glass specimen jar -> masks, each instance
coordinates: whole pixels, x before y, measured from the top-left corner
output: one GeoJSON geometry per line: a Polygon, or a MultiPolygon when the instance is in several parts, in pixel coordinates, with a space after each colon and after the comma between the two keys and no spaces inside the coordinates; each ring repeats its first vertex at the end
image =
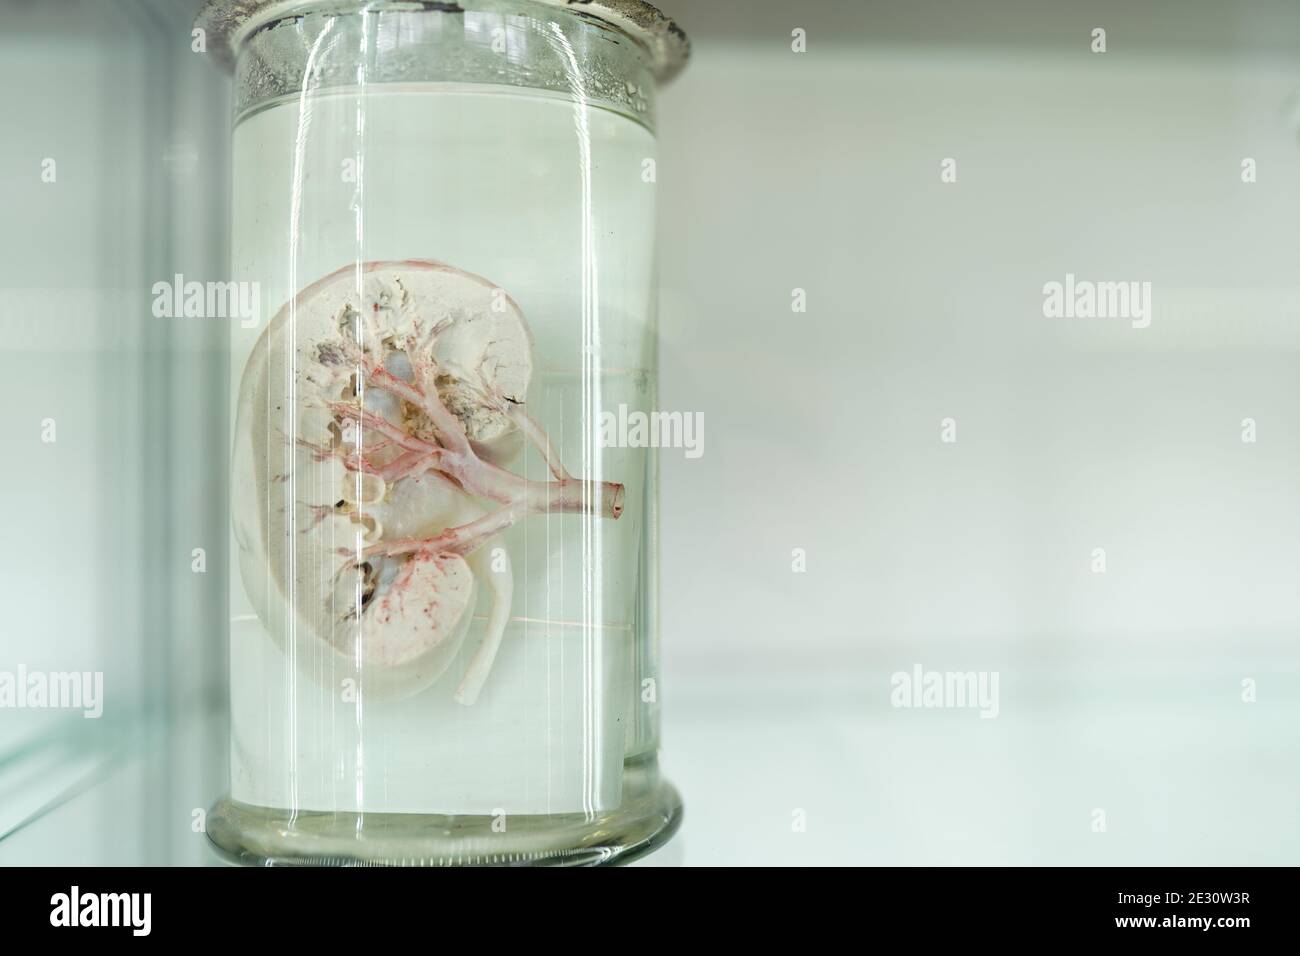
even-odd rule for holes
{"type": "Polygon", "coordinates": [[[607,417],[654,407],[657,372],[654,276],[654,88],[684,65],[688,47],[683,33],[651,5],[634,1],[470,0],[448,2],[209,0],[198,18],[210,51],[234,66],[232,278],[262,309],[232,333],[231,793],[208,814],[208,836],[229,858],[254,863],[569,864],[622,862],[667,840],[681,819],[680,798],[658,772],[656,469],[653,451],[611,439],[607,417]]]}

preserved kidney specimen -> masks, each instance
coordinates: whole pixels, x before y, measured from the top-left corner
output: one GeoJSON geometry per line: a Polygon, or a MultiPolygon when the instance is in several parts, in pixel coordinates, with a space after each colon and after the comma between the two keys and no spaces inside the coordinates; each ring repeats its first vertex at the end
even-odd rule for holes
{"type": "Polygon", "coordinates": [[[526,410],[526,395],[533,370],[533,341],[522,311],[506,292],[486,279],[431,260],[369,261],[344,268],[306,287],[272,319],[249,358],[240,386],[234,479],[255,493],[237,498],[234,520],[241,574],[259,618],[281,645],[303,628],[355,669],[367,692],[403,697],[425,690],[446,673],[463,644],[481,586],[490,589],[491,610],[484,638],[459,680],[454,699],[473,704],[488,677],[510,615],[514,574],[498,534],[532,513],[572,513],[616,520],[624,509],[623,484],[576,479],[565,469],[545,432],[526,410]],[[506,468],[528,444],[544,458],[552,480],[527,480],[506,468]]]}

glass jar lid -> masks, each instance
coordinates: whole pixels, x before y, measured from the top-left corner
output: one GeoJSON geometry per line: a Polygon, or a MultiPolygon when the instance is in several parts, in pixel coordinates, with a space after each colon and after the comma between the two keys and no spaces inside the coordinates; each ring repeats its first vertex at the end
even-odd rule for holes
{"type": "MultiPolygon", "coordinates": [[[[532,3],[561,8],[575,16],[599,21],[623,32],[647,50],[649,70],[661,85],[676,76],[686,64],[690,50],[689,40],[682,29],[656,7],[644,0],[527,0],[532,3]]],[[[228,68],[233,64],[235,49],[250,31],[260,25],[281,16],[291,16],[313,5],[302,0],[205,0],[195,23],[207,33],[209,53],[228,68]]],[[[393,1],[381,5],[384,10],[423,10],[457,13],[468,12],[459,3],[428,0],[393,1]]],[[[324,10],[341,5],[335,0],[323,0],[314,7],[324,10]]]]}

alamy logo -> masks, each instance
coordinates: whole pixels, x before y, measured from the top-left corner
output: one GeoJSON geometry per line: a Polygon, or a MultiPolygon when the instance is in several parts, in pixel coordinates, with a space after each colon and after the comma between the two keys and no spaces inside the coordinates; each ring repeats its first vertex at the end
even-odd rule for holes
{"type": "Polygon", "coordinates": [[[241,281],[215,282],[186,281],[182,274],[175,274],[173,282],[161,281],[154,283],[151,290],[154,297],[152,312],[156,318],[203,318],[238,319],[242,328],[253,328],[258,324],[260,317],[260,285],[256,282],[241,281]]]}
{"type": "Polygon", "coordinates": [[[949,672],[927,671],[919,664],[915,664],[911,672],[899,671],[891,675],[891,705],[896,708],[979,709],[980,717],[986,719],[997,718],[999,711],[998,687],[1000,672],[949,672]]]}
{"type": "Polygon", "coordinates": [[[0,671],[0,709],[81,709],[85,718],[97,720],[103,713],[103,672],[55,672],[29,671],[21,663],[16,672],[0,671]]]}
{"type": "Polygon", "coordinates": [[[626,404],[619,404],[617,412],[605,410],[600,417],[600,444],[602,448],[683,448],[687,459],[697,459],[703,454],[703,412],[690,413],[630,410],[626,404]]]}
{"type": "Polygon", "coordinates": [[[1151,322],[1152,299],[1150,282],[1076,280],[1074,273],[1066,273],[1065,282],[1050,281],[1043,285],[1043,315],[1049,318],[1115,318],[1130,319],[1133,328],[1147,328],[1151,322]]]}
{"type": "Polygon", "coordinates": [[[51,898],[50,925],[56,927],[131,927],[134,936],[148,936],[151,931],[151,893],[82,893],[77,885],[73,885],[69,893],[56,893],[51,898]]]}

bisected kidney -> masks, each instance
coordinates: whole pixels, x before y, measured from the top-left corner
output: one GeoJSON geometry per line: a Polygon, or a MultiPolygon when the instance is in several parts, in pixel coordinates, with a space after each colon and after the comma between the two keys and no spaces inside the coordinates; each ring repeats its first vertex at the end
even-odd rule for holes
{"type": "Polygon", "coordinates": [[[483,638],[458,682],[455,698],[473,704],[486,682],[510,616],[514,577],[500,533],[529,514],[566,512],[615,520],[623,511],[623,485],[577,479],[566,471],[544,430],[527,412],[526,397],[533,370],[533,338],[519,306],[499,288],[480,277],[431,260],[365,262],[339,270],[307,287],[274,317],[254,348],[241,382],[234,454],[234,518],[241,574],[259,618],[281,644],[304,633],[332,648],[340,667],[357,671],[367,692],[406,696],[424,690],[449,671],[467,635],[480,589],[487,588],[492,602],[483,638]],[[527,443],[545,459],[552,478],[530,481],[507,469],[527,443]]]}

